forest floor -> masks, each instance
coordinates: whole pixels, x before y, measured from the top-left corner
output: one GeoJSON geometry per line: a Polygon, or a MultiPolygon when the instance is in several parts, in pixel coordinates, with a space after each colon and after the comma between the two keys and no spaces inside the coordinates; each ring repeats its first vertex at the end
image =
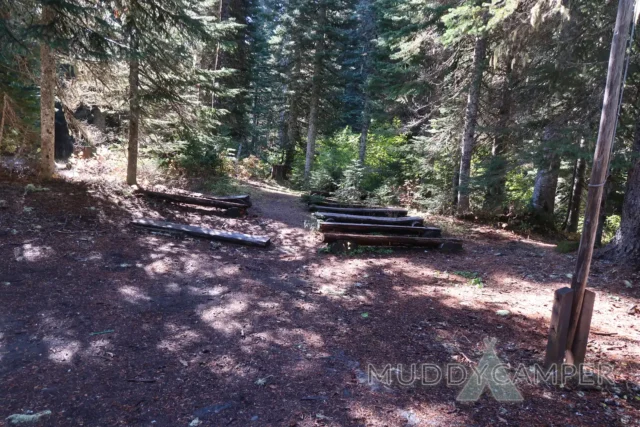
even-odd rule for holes
{"type": "Polygon", "coordinates": [[[83,426],[297,426],[638,425],[640,418],[640,311],[640,274],[596,259],[590,285],[598,293],[587,362],[613,364],[612,384],[597,390],[515,382],[524,398],[522,403],[497,403],[488,392],[476,403],[458,403],[455,398],[463,386],[383,384],[365,381],[367,368],[427,363],[475,365],[482,356],[485,338],[497,337],[496,354],[513,369],[543,361],[554,289],[569,285],[576,254],[558,254],[551,243],[478,224],[426,217],[465,240],[463,253],[396,249],[391,253],[367,252],[341,257],[322,252],[319,235],[303,227],[310,216],[298,195],[263,183],[245,182],[254,204],[247,218],[233,219],[212,215],[210,211],[176,206],[135,197],[126,188],[96,179],[90,183],[68,180],[42,184],[48,191],[24,192],[31,180],[0,178],[0,238],[0,425],[8,425],[11,414],[40,413],[39,425],[83,426]],[[155,218],[271,236],[273,245],[267,250],[137,231],[127,224],[136,217],[155,218]]]}

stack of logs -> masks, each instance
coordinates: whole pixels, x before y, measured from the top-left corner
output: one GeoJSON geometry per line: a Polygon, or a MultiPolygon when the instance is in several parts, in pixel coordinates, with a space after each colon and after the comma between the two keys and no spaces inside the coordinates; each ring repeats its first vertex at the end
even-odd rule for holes
{"type": "Polygon", "coordinates": [[[148,190],[138,187],[135,192],[136,195],[143,196],[172,203],[192,205],[210,207],[223,210],[226,215],[232,217],[237,217],[246,215],[247,211],[252,205],[249,195],[221,196],[214,196],[174,189],[171,193],[148,190]]]}
{"type": "Polygon", "coordinates": [[[323,198],[322,201],[313,201],[309,203],[309,209],[320,222],[318,228],[324,237],[323,242],[328,243],[332,252],[336,253],[343,252],[358,245],[369,246],[399,246],[435,248],[450,252],[462,250],[462,243],[461,239],[441,238],[441,228],[425,226],[423,217],[407,216],[408,212],[406,209],[343,203],[332,198],[323,198]]]}
{"type": "MultiPolygon", "coordinates": [[[[252,205],[249,195],[223,196],[214,196],[174,189],[170,192],[151,191],[139,188],[135,191],[137,195],[181,205],[190,205],[210,207],[222,210],[226,216],[237,217],[246,215],[248,210],[252,205]]],[[[270,238],[266,236],[254,236],[228,230],[218,230],[189,225],[146,218],[133,220],[131,224],[137,227],[152,231],[180,234],[212,240],[267,248],[270,244],[270,238]]]]}

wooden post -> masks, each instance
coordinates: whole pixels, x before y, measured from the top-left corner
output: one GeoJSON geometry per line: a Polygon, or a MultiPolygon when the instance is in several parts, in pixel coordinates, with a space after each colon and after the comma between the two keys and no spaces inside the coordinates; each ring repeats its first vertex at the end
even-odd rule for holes
{"type": "Polygon", "coordinates": [[[554,365],[559,366],[563,363],[565,354],[567,335],[574,291],[567,287],[559,289],[555,292],[547,347],[545,356],[544,367],[549,368],[554,365]]]}
{"type": "Polygon", "coordinates": [[[596,293],[587,289],[585,293],[580,317],[571,351],[567,355],[573,359],[567,362],[579,367],[584,363],[588,341],[588,340],[596,293]]]}
{"type": "Polygon", "coordinates": [[[574,342],[582,308],[593,252],[603,188],[607,178],[611,149],[616,128],[618,108],[621,94],[621,86],[624,68],[625,55],[634,8],[634,0],[619,0],[618,9],[611,48],[598,137],[594,157],[585,214],[584,225],[574,274],[571,287],[574,291],[568,338],[566,342],[567,350],[571,351],[574,342]]]}

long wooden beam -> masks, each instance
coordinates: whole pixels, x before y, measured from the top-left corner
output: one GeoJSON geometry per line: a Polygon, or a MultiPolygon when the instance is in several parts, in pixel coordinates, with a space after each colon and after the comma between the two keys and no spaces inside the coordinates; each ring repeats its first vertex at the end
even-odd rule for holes
{"type": "Polygon", "coordinates": [[[430,247],[438,247],[443,244],[454,244],[462,246],[462,239],[442,238],[431,238],[407,236],[386,236],[336,233],[324,233],[323,243],[331,243],[341,241],[353,242],[360,245],[371,246],[407,246],[430,247]]]}
{"type": "Polygon", "coordinates": [[[357,207],[338,207],[322,206],[313,204],[309,206],[310,211],[318,211],[340,213],[347,214],[371,216],[383,216],[390,217],[407,216],[408,210],[400,208],[379,208],[357,207]]]}
{"type": "Polygon", "coordinates": [[[150,219],[137,219],[132,221],[132,225],[158,231],[175,232],[212,240],[241,244],[250,246],[265,247],[269,246],[270,242],[270,238],[265,236],[255,236],[234,232],[230,232],[187,225],[150,219]]]}
{"type": "Polygon", "coordinates": [[[313,214],[316,218],[323,219],[330,221],[366,224],[402,225],[417,226],[422,226],[424,222],[424,219],[420,217],[399,217],[395,218],[389,217],[364,216],[327,212],[316,212],[313,214]]]}
{"type": "Polygon", "coordinates": [[[323,222],[319,224],[319,231],[324,233],[329,232],[343,232],[366,233],[376,233],[376,232],[388,234],[402,234],[415,235],[423,237],[441,237],[441,229],[436,227],[420,227],[374,224],[341,223],[337,222],[323,222]]]}
{"type": "Polygon", "coordinates": [[[136,193],[149,197],[174,202],[219,208],[224,209],[236,208],[242,210],[246,210],[248,206],[246,204],[215,199],[187,196],[179,194],[173,194],[146,190],[139,188],[136,193]]]}
{"type": "MultiPolygon", "coordinates": [[[[252,203],[250,199],[250,195],[238,195],[218,196],[202,194],[199,194],[201,197],[209,199],[235,203],[240,203],[246,205],[247,207],[251,207],[252,203]]],[[[194,193],[197,194],[199,193],[194,193]]]]}
{"type": "Polygon", "coordinates": [[[381,208],[384,206],[370,206],[363,204],[348,203],[336,201],[329,200],[325,199],[325,201],[313,203],[309,205],[314,205],[324,207],[331,207],[352,208],[381,208]]]}

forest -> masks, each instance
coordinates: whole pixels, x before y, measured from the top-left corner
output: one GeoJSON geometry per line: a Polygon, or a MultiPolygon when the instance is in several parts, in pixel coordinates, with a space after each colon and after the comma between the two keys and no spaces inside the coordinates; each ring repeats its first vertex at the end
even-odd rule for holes
{"type": "MultiPolygon", "coordinates": [[[[549,0],[476,2],[386,1],[270,1],[109,1],[8,1],[2,21],[2,79],[3,109],[0,146],[4,154],[39,157],[45,177],[54,172],[54,156],[65,160],[74,150],[64,144],[119,151],[128,148],[127,182],[135,184],[138,155],[155,160],[174,173],[213,176],[228,173],[228,158],[235,157],[254,177],[278,179],[297,189],[337,190],[350,199],[368,198],[381,204],[409,204],[438,214],[471,214],[490,220],[497,218],[524,231],[546,229],[575,233],[580,230],[604,87],[611,30],[616,8],[614,2],[575,2],[549,0]],[[58,110],[69,118],[73,142],[61,140],[55,153],[51,121],[58,110]],[[49,107],[38,116],[40,103],[49,107]],[[100,116],[95,127],[93,110],[100,116]]],[[[632,42],[610,173],[604,191],[597,242],[619,240],[621,254],[638,254],[638,237],[623,231],[640,226],[635,210],[639,184],[632,170],[638,151],[638,60],[632,42]]]]}
{"type": "Polygon", "coordinates": [[[640,53],[636,28],[640,5],[635,1],[553,0],[0,0],[0,260],[0,279],[9,310],[0,316],[0,404],[0,423],[59,425],[409,425],[528,425],[627,425],[640,413],[639,335],[635,330],[640,303],[640,53]],[[497,357],[507,362],[509,372],[555,358],[563,363],[573,361],[611,364],[616,374],[608,386],[516,383],[526,402],[509,404],[486,396],[468,408],[448,385],[405,389],[401,379],[385,385],[365,379],[370,365],[455,362],[471,368],[497,357]]]}

